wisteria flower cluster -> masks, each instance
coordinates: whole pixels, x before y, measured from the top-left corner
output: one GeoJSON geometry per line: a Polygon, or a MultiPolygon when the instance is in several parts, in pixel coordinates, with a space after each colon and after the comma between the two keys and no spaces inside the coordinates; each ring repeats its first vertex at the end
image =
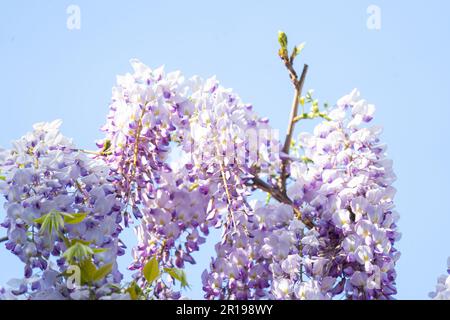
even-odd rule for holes
{"type": "Polygon", "coordinates": [[[86,298],[91,297],[100,298],[113,292],[113,286],[121,282],[122,276],[117,267],[116,257],[124,253],[123,245],[118,237],[122,229],[120,224],[122,203],[116,194],[109,168],[100,161],[91,158],[76,149],[72,142],[59,132],[61,121],[55,121],[51,123],[39,123],[34,126],[34,130],[13,143],[13,148],[2,152],[0,166],[4,180],[0,185],[0,190],[6,200],[5,206],[6,216],[2,224],[7,230],[7,239],[5,246],[24,263],[24,281],[16,281],[16,288],[11,292],[17,295],[25,294],[32,299],[86,298]],[[74,265],[85,269],[81,275],[83,279],[79,286],[72,286],[62,274],[68,273],[74,265]]]}
{"type": "MultiPolygon", "coordinates": [[[[187,287],[186,263],[195,264],[194,253],[199,250],[213,228],[223,230],[208,269],[201,276],[206,299],[391,299],[396,295],[395,266],[400,254],[394,246],[400,237],[397,227],[398,215],[395,210],[392,161],[386,157],[386,147],[380,140],[381,128],[371,125],[376,108],[360,97],[357,89],[339,100],[334,107],[322,110],[310,91],[305,97],[301,93],[308,67],[298,76],[292,65],[304,46],[295,47],[289,55],[285,33],[280,33],[280,57],[286,66],[295,89],[294,100],[286,140],[282,143],[277,131],[271,128],[267,118],[260,117],[230,89],[223,88],[214,77],[206,80],[196,76],[186,80],[180,72],[165,73],[163,67],[153,70],[137,60],[130,61],[134,72],[117,78],[103,133],[95,151],[81,150],[59,132],[60,121],[36,124],[31,132],[15,142],[10,150],[0,150],[0,191],[5,199],[5,216],[2,225],[6,230],[5,246],[24,263],[24,278],[10,282],[12,289],[0,289],[0,298],[57,299],[180,299],[183,293],[176,284],[187,287]],[[134,227],[137,239],[129,269],[134,271],[132,282],[125,283],[116,259],[125,253],[125,244],[119,239],[123,228],[134,227]],[[294,124],[308,119],[320,119],[312,134],[304,132],[293,140],[294,124]]],[[[447,297],[445,280],[440,280],[435,297],[447,297]]]]}
{"type": "MultiPolygon", "coordinates": [[[[194,263],[192,252],[197,251],[208,233],[211,226],[219,227],[223,222],[230,231],[236,222],[233,211],[245,210],[246,185],[243,177],[257,167],[267,171],[276,168],[278,141],[272,135],[266,119],[257,118],[250,105],[244,105],[233,92],[220,86],[214,77],[205,81],[198,77],[185,80],[179,72],[166,74],[162,69],[151,70],[138,61],[132,60],[134,73],[118,78],[117,86],[113,90],[113,96],[107,123],[103,128],[107,138],[98,145],[104,151],[107,144],[106,160],[120,177],[115,184],[128,208],[141,223],[137,228],[139,245],[134,249],[135,261],[130,268],[141,271],[149,260],[155,256],[164,268],[183,267],[185,262],[194,263]],[[181,155],[177,161],[170,161],[169,152],[173,149],[178,150],[181,155]],[[228,208],[227,218],[222,219],[223,208],[228,208]],[[258,149],[257,142],[264,146],[258,149]]],[[[167,294],[168,286],[159,280],[154,288],[156,293],[167,294]]],[[[125,211],[125,224],[129,215],[125,211]]]]}
{"type": "Polygon", "coordinates": [[[399,255],[393,244],[400,236],[396,229],[398,214],[394,211],[393,198],[396,190],[390,185],[395,179],[391,161],[385,158],[385,147],[379,143],[379,128],[361,126],[371,121],[375,107],[360,99],[356,90],[340,100],[335,108],[329,112],[329,120],[318,125],[312,134],[302,133],[299,138],[304,157],[291,162],[291,182],[286,193],[302,214],[302,219],[294,213],[292,206],[284,204],[256,205],[251,222],[246,220],[242,225],[247,231],[247,235],[242,231],[236,234],[233,240],[218,245],[216,250],[219,257],[212,262],[212,272],[203,278],[208,297],[299,299],[330,299],[343,293],[347,299],[390,299],[396,292],[394,267],[399,255]],[[306,226],[302,220],[308,220],[312,225],[306,226]]]}
{"type": "MultiPolygon", "coordinates": [[[[299,138],[300,143],[308,160],[307,163],[297,162],[292,164],[292,175],[295,181],[288,189],[288,194],[300,207],[304,217],[314,222],[315,228],[309,229],[298,245],[301,249],[297,260],[303,261],[305,274],[309,281],[304,284],[295,277],[280,271],[281,279],[290,279],[292,284],[291,291],[299,298],[330,298],[343,292],[348,299],[387,299],[396,293],[394,265],[400,255],[393,245],[401,237],[395,228],[398,215],[395,211],[393,201],[395,190],[391,185],[395,180],[391,161],[385,157],[385,147],[379,141],[380,128],[361,126],[372,121],[374,106],[359,98],[359,94],[356,90],[340,100],[335,108],[329,112],[330,121],[319,124],[314,130],[314,134],[302,133],[299,138]]],[[[283,261],[278,267],[282,271],[283,261]]]]}

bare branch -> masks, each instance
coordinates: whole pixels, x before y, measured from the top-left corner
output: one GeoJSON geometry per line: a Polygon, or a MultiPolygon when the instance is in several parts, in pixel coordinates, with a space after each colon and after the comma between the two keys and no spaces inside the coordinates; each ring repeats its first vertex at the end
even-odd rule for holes
{"type": "Polygon", "coordinates": [[[257,187],[263,191],[268,193],[274,198],[278,201],[285,204],[292,205],[293,203],[291,199],[277,189],[273,187],[258,177],[255,177],[251,180],[253,180],[253,186],[257,187]]]}
{"type": "MultiPolygon", "coordinates": [[[[292,64],[289,60],[283,59],[288,70],[295,89],[294,97],[291,109],[291,113],[284,145],[282,150],[284,154],[289,155],[289,152],[294,131],[297,116],[298,112],[299,99],[300,99],[304,84],[308,70],[308,66],[309,65],[305,64],[299,81],[295,71],[293,68],[292,64]]],[[[282,192],[286,194],[287,166],[289,161],[288,157],[282,160],[281,169],[280,184],[279,186],[282,192]]]]}
{"type": "Polygon", "coordinates": [[[0,243],[4,242],[8,240],[8,237],[4,237],[0,238],[0,243]]]}
{"type": "Polygon", "coordinates": [[[286,189],[287,173],[287,167],[289,160],[289,152],[293,135],[298,112],[298,107],[301,95],[308,70],[308,64],[304,65],[302,73],[299,79],[293,65],[295,56],[298,54],[295,50],[288,58],[287,49],[287,39],[284,33],[280,32],[279,35],[279,40],[281,47],[279,55],[288,71],[295,90],[287,132],[282,152],[287,156],[282,160],[281,169],[281,174],[278,180],[278,186],[275,187],[264,181],[255,174],[252,179],[252,183],[248,185],[259,189],[270,194],[273,198],[282,203],[292,206],[295,214],[300,221],[301,221],[310,229],[314,227],[312,221],[303,218],[299,208],[296,207],[291,199],[287,195],[286,189]]]}
{"type": "Polygon", "coordinates": [[[292,206],[292,207],[297,218],[304,223],[307,228],[312,229],[314,226],[313,222],[306,218],[302,217],[301,211],[295,206],[293,202],[286,194],[282,192],[277,188],[272,186],[257,176],[251,178],[253,183],[249,185],[256,188],[261,190],[270,194],[273,198],[282,203],[292,206]]]}

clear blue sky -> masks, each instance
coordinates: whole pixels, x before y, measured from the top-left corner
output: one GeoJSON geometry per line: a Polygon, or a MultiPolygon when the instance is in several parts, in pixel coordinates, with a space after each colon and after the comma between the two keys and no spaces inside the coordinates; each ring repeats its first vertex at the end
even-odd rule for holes
{"type": "MultiPolygon", "coordinates": [[[[377,105],[376,122],[385,128],[383,138],[389,145],[389,154],[394,160],[398,181],[397,208],[401,215],[400,228],[404,236],[399,244],[402,256],[398,265],[398,298],[425,298],[434,287],[438,276],[446,271],[446,257],[450,255],[450,209],[446,201],[450,199],[449,139],[450,97],[450,2],[445,0],[411,1],[353,0],[337,1],[223,1],[71,1],[4,1],[0,6],[0,146],[8,147],[11,141],[28,131],[34,122],[64,119],[62,131],[83,147],[92,148],[94,139],[101,138],[99,128],[104,122],[115,76],[130,71],[129,59],[136,57],[152,67],[166,65],[167,70],[179,69],[186,75],[217,76],[225,86],[234,88],[246,102],[252,102],[259,113],[271,118],[272,126],[285,130],[292,94],[290,83],[277,55],[277,30],[286,30],[291,42],[308,42],[302,58],[311,66],[306,86],[314,89],[320,100],[332,102],[355,87],[359,88],[365,98],[377,105]],[[75,3],[81,10],[81,30],[68,30],[66,8],[75,3]],[[373,4],[381,8],[381,30],[369,30],[366,25],[368,6],[373,4]]],[[[21,275],[21,266],[13,256],[0,247],[0,283],[4,284],[9,278],[21,275]]],[[[191,297],[201,297],[200,273],[208,264],[213,247],[209,244],[201,255],[197,255],[198,264],[189,278],[192,284],[191,297]]]]}

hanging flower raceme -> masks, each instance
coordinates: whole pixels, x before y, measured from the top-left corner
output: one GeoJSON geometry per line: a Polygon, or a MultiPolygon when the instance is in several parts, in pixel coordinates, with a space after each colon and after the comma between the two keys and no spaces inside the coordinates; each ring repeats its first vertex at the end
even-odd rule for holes
{"type": "MultiPolygon", "coordinates": [[[[165,74],[162,69],[151,70],[140,62],[133,60],[134,73],[118,78],[118,84],[113,90],[113,97],[107,124],[103,127],[107,137],[99,145],[108,162],[121,178],[115,182],[131,212],[142,222],[137,228],[139,244],[135,250],[135,262],[130,268],[141,270],[150,257],[157,257],[164,267],[183,267],[185,262],[194,263],[191,253],[197,250],[204,239],[200,234],[207,235],[210,225],[220,226],[223,221],[230,232],[236,228],[235,212],[246,212],[248,206],[245,199],[247,190],[245,177],[255,169],[274,172],[278,159],[278,139],[268,126],[267,120],[258,118],[248,105],[244,105],[232,91],[221,87],[214,77],[205,81],[196,76],[186,81],[178,72],[165,74]],[[176,165],[171,160],[169,154],[174,148],[184,155],[176,165]]],[[[162,286],[159,282],[156,286],[156,294],[162,286]]]]}
{"type": "Polygon", "coordinates": [[[276,263],[288,258],[290,254],[298,254],[298,249],[293,245],[298,241],[298,237],[304,227],[303,223],[294,218],[293,207],[283,204],[273,204],[265,205],[258,201],[251,204],[252,210],[250,216],[239,215],[237,230],[226,237],[216,245],[216,256],[211,263],[211,268],[209,272],[205,270],[202,276],[203,286],[206,298],[211,299],[215,298],[224,299],[260,299],[269,297],[269,291],[274,275],[278,271],[273,269],[276,263]]]}
{"type": "Polygon", "coordinates": [[[358,97],[359,93],[355,91],[340,100],[324,121],[316,127],[313,134],[302,133],[299,139],[304,155],[290,165],[291,174],[287,194],[294,206],[283,205],[276,207],[272,205],[262,206],[254,211],[255,223],[244,223],[247,233],[237,233],[235,241],[216,245],[217,258],[211,263],[211,271],[202,277],[207,298],[226,298],[329,299],[344,294],[347,299],[390,299],[396,292],[394,267],[399,255],[393,244],[401,237],[396,230],[397,214],[394,210],[393,199],[396,190],[391,186],[395,179],[390,160],[385,157],[385,146],[381,145],[379,139],[380,128],[363,126],[372,120],[374,107],[358,97]],[[235,263],[234,256],[239,249],[247,258],[243,264],[235,263]],[[253,265],[260,271],[254,273],[255,279],[249,279],[253,265]],[[293,207],[301,211],[301,219],[291,211],[293,207]],[[309,221],[312,225],[306,226],[302,221],[309,221]],[[275,217],[285,217],[277,222],[275,217]],[[271,215],[273,220],[264,218],[271,215]],[[279,212],[290,212],[283,215],[279,212]]]}
{"type": "Polygon", "coordinates": [[[101,161],[93,159],[75,148],[72,142],[59,133],[60,120],[55,122],[35,124],[33,131],[13,143],[13,148],[2,152],[0,167],[4,181],[0,181],[0,192],[4,195],[6,215],[2,225],[7,231],[6,248],[16,255],[25,264],[24,279],[15,283],[16,288],[12,292],[17,295],[23,294],[32,299],[67,299],[102,298],[118,291],[114,288],[121,282],[122,275],[117,268],[116,257],[124,253],[123,246],[118,238],[121,231],[119,224],[122,205],[116,195],[115,187],[111,184],[109,168],[101,161]]]}
{"type": "Polygon", "coordinates": [[[300,256],[304,269],[304,275],[309,281],[307,287],[296,278],[284,276],[291,281],[289,292],[295,293],[296,298],[310,299],[311,295],[322,298],[329,298],[342,293],[349,299],[389,299],[396,293],[395,282],[396,275],[394,267],[399,255],[393,244],[401,237],[395,228],[399,215],[395,212],[393,201],[395,190],[391,185],[396,179],[392,169],[392,161],[385,157],[386,146],[380,143],[379,136],[382,129],[363,125],[372,121],[374,106],[359,98],[359,94],[356,90],[338,101],[337,105],[328,115],[331,121],[324,121],[315,128],[313,134],[305,133],[300,134],[300,144],[304,151],[303,161],[294,162],[291,167],[293,181],[287,193],[300,208],[304,217],[313,222],[315,227],[307,232],[299,244],[302,248],[300,256]]]}

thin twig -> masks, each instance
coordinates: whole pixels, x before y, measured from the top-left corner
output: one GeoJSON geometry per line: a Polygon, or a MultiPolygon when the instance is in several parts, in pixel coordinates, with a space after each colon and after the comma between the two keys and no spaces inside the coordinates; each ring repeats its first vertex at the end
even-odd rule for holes
{"type": "Polygon", "coordinates": [[[262,180],[262,179],[258,177],[254,177],[253,179],[252,177],[253,185],[254,186],[265,192],[269,193],[273,198],[282,203],[289,204],[287,205],[292,205],[293,203],[291,199],[286,195],[276,188],[273,187],[266,182],[262,180]]]}
{"type": "Polygon", "coordinates": [[[288,157],[295,126],[298,109],[299,101],[303,88],[306,77],[308,70],[308,66],[309,65],[305,64],[299,81],[297,75],[293,68],[292,64],[289,60],[283,59],[288,70],[295,89],[294,97],[291,109],[291,113],[287,131],[286,137],[282,151],[285,154],[286,158],[284,158],[281,165],[280,188],[283,193],[286,193],[287,167],[289,161],[288,157]]]}
{"type": "Polygon", "coordinates": [[[293,202],[286,194],[282,192],[277,188],[270,185],[257,176],[256,176],[252,178],[252,183],[250,185],[270,194],[273,198],[282,203],[292,206],[292,207],[297,218],[305,224],[308,229],[312,229],[314,226],[313,222],[303,217],[301,211],[295,206],[293,202]]]}
{"type": "MultiPolygon", "coordinates": [[[[132,164],[130,177],[127,175],[125,175],[125,179],[127,190],[125,197],[126,205],[127,207],[130,203],[130,199],[132,195],[132,184],[135,178],[137,170],[137,165],[139,153],[139,139],[141,134],[142,128],[142,121],[145,114],[146,110],[145,106],[143,104],[142,108],[135,134],[135,139],[134,143],[135,143],[133,150],[133,164],[132,164]]],[[[125,209],[124,215],[127,217],[128,213],[125,209]]],[[[129,163],[126,164],[130,165],[129,163]]],[[[134,199],[133,202],[134,205],[134,199]]]]}
{"type": "Polygon", "coordinates": [[[8,237],[4,237],[0,238],[0,243],[4,242],[8,240],[8,237]]]}
{"type": "MultiPolygon", "coordinates": [[[[236,223],[234,213],[231,206],[232,204],[231,195],[229,191],[227,179],[226,178],[224,165],[223,161],[219,162],[220,167],[220,171],[222,179],[222,183],[223,183],[227,199],[227,206],[228,212],[231,217],[231,221],[233,225],[234,231],[235,233],[236,231],[236,223]]],[[[220,154],[219,145],[218,146],[217,135],[214,140],[215,150],[218,155],[220,154]]]]}

